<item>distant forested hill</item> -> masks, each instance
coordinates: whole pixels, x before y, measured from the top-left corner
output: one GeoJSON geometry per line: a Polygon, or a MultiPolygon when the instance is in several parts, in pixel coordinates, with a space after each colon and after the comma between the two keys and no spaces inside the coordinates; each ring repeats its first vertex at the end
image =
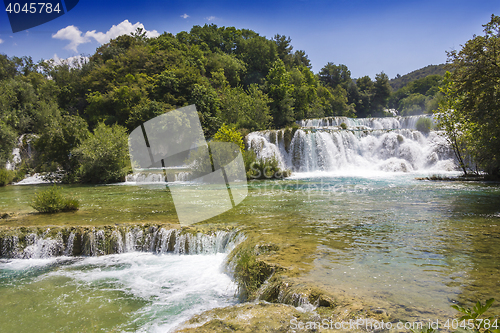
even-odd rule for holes
{"type": "Polygon", "coordinates": [[[398,76],[395,78],[390,80],[390,84],[393,90],[396,91],[409,83],[418,79],[423,78],[430,75],[444,75],[446,71],[445,64],[441,64],[437,65],[429,65],[420,69],[411,72],[402,76],[398,76]]]}

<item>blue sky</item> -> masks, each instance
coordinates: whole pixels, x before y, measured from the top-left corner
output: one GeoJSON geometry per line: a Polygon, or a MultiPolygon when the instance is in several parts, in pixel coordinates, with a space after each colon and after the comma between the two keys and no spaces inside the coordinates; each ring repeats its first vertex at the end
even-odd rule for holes
{"type": "Polygon", "coordinates": [[[99,45],[115,35],[135,28],[139,22],[152,36],[167,31],[175,34],[183,30],[189,31],[193,25],[213,24],[251,29],[269,38],[277,34],[290,36],[295,50],[305,50],[313,65],[313,71],[317,72],[328,62],[347,65],[353,77],[372,76],[383,71],[392,79],[397,73],[402,75],[430,64],[437,64],[446,62],[446,51],[457,49],[475,34],[482,34],[482,25],[489,21],[491,14],[500,15],[500,0],[477,0],[473,1],[451,0],[364,1],[360,0],[316,0],[260,1],[240,2],[224,0],[214,1],[188,1],[146,0],[142,1],[112,0],[80,0],[77,6],[66,14],[54,20],[26,31],[12,33],[6,12],[0,12],[0,52],[12,56],[30,55],[34,60],[49,59],[56,55],[60,58],[92,54],[99,45]]]}

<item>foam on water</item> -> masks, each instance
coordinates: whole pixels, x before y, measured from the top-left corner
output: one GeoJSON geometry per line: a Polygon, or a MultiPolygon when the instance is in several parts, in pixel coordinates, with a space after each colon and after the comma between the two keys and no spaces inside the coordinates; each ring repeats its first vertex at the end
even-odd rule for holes
{"type": "MultiPolygon", "coordinates": [[[[97,257],[82,257],[76,258],[64,257],[44,259],[13,259],[0,261],[0,286],[15,283],[21,291],[30,284],[37,283],[42,284],[46,281],[65,281],[63,286],[70,289],[65,292],[64,299],[80,297],[80,290],[115,292],[124,294],[124,301],[137,300],[145,304],[129,318],[128,322],[122,324],[114,329],[127,331],[132,330],[142,332],[168,332],[194,315],[209,309],[231,305],[237,302],[235,297],[236,285],[223,270],[223,265],[227,255],[223,253],[204,255],[188,255],[158,254],[139,252],[133,252],[97,257]]],[[[68,307],[68,312],[71,304],[58,302],[57,307],[68,307]]],[[[120,298],[113,298],[108,301],[119,302],[120,298]]],[[[85,302],[85,298],[78,298],[78,303],[85,302]]],[[[40,325],[47,324],[40,317],[40,325]]],[[[43,295],[44,290],[38,292],[43,295]]],[[[99,301],[106,303],[106,299],[99,301]]]]}
{"type": "Polygon", "coordinates": [[[276,158],[281,168],[291,169],[293,172],[308,173],[320,171],[329,173],[340,172],[356,173],[393,172],[452,171],[456,169],[453,153],[446,139],[442,133],[434,131],[424,134],[415,129],[418,119],[427,116],[412,116],[410,117],[384,118],[369,118],[353,119],[342,117],[335,117],[305,120],[298,122],[302,127],[293,132],[289,129],[255,132],[250,133],[247,137],[247,146],[255,151],[258,158],[276,158]],[[338,125],[342,123],[347,124],[347,129],[343,129],[338,125]]]}

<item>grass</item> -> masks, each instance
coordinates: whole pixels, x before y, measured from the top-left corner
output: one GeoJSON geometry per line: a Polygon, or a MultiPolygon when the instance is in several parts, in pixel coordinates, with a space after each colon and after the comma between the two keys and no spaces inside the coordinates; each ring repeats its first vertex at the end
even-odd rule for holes
{"type": "Polygon", "coordinates": [[[32,207],[40,213],[53,213],[71,211],[75,211],[79,209],[79,201],[76,199],[71,197],[67,197],[62,194],[61,188],[54,184],[54,185],[47,189],[43,191],[36,193],[30,204],[32,207]]]}
{"type": "Polygon", "coordinates": [[[237,249],[233,251],[233,256],[235,257],[228,259],[234,263],[234,278],[237,283],[239,291],[239,295],[242,300],[254,299],[259,288],[265,280],[269,277],[272,272],[272,269],[262,261],[258,259],[254,248],[248,244],[241,244],[237,249]]]}

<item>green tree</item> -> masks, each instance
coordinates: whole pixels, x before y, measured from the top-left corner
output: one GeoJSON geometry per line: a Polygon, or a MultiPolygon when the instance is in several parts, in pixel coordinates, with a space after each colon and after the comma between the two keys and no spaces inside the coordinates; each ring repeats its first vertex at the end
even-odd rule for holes
{"type": "Polygon", "coordinates": [[[222,124],[222,125],[218,130],[213,137],[213,141],[220,142],[230,142],[235,144],[243,151],[245,147],[244,148],[243,138],[240,132],[239,133],[236,129],[232,128],[225,124],[222,124]]]}
{"type": "Polygon", "coordinates": [[[383,115],[383,109],[387,107],[387,103],[389,98],[391,94],[391,89],[388,76],[382,72],[376,75],[375,82],[373,88],[373,96],[371,102],[371,109],[374,115],[383,115]]]}
{"type": "Polygon", "coordinates": [[[267,77],[268,95],[272,99],[271,106],[271,112],[273,117],[274,123],[277,128],[283,127],[295,120],[294,110],[293,87],[290,83],[290,75],[286,70],[285,66],[282,59],[276,60],[267,77]]]}
{"type": "Polygon", "coordinates": [[[73,149],[72,153],[77,159],[80,165],[77,174],[80,181],[84,183],[110,183],[124,181],[126,175],[130,170],[130,163],[128,149],[128,136],[125,128],[118,125],[108,126],[103,123],[99,123],[92,134],[78,147],[73,149]]]}
{"type": "Polygon", "coordinates": [[[358,92],[359,98],[356,104],[356,112],[359,117],[364,117],[369,116],[372,108],[372,100],[374,88],[374,84],[369,76],[364,76],[356,80],[356,84],[358,92]]]}
{"type": "Polygon", "coordinates": [[[338,66],[331,62],[328,62],[320,71],[318,75],[320,80],[323,84],[325,86],[335,89],[338,85],[342,85],[343,88],[346,89],[348,84],[351,82],[351,74],[349,70],[346,65],[341,65],[343,64],[338,65],[338,66]]]}
{"type": "Polygon", "coordinates": [[[284,63],[287,68],[289,68],[293,65],[294,59],[292,52],[293,47],[291,44],[291,38],[284,35],[282,35],[276,34],[273,39],[277,46],[277,52],[279,57],[284,63]]]}
{"type": "Polygon", "coordinates": [[[235,124],[237,128],[244,128],[251,131],[259,130],[263,130],[269,127],[272,121],[269,105],[270,101],[269,97],[255,84],[251,84],[246,91],[241,87],[237,87],[233,88],[227,87],[222,91],[221,98],[221,117],[222,121],[231,124],[235,124]]]}
{"type": "Polygon", "coordinates": [[[7,162],[11,159],[12,155],[13,148],[15,147],[16,143],[17,136],[15,131],[11,127],[0,120],[0,143],[1,141],[0,150],[0,169],[4,168],[7,162]]]}
{"type": "Polygon", "coordinates": [[[53,119],[45,128],[35,142],[34,147],[38,154],[38,164],[44,164],[57,163],[60,168],[71,174],[77,170],[78,162],[75,156],[71,155],[71,151],[76,148],[89,137],[88,126],[84,119],[78,116],[65,115],[57,119],[53,119]]]}
{"type": "Polygon", "coordinates": [[[490,22],[484,25],[484,36],[476,36],[465,44],[460,51],[453,51],[448,53],[448,60],[453,70],[450,78],[453,83],[453,87],[448,98],[453,100],[454,108],[460,117],[459,121],[464,120],[461,126],[466,134],[472,139],[468,143],[472,156],[479,167],[492,175],[500,176],[500,100],[497,96],[500,96],[500,17],[492,14],[490,22]]]}
{"type": "Polygon", "coordinates": [[[126,122],[127,128],[130,132],[145,122],[162,114],[170,110],[175,108],[165,103],[160,102],[156,101],[152,101],[148,100],[132,108],[129,117],[126,122]]]}
{"type": "Polygon", "coordinates": [[[444,95],[444,99],[439,103],[439,107],[434,113],[438,123],[438,126],[445,132],[447,139],[464,174],[466,176],[470,167],[466,162],[468,153],[468,145],[470,148],[470,133],[468,121],[460,110],[460,103],[461,97],[456,94],[456,84],[452,81],[450,72],[446,72],[443,86],[441,87],[441,91],[444,95]]]}
{"type": "Polygon", "coordinates": [[[195,84],[191,94],[191,102],[189,103],[195,104],[198,112],[204,133],[208,137],[212,136],[216,132],[219,127],[221,122],[220,117],[220,99],[216,91],[208,84],[195,84]]]}

